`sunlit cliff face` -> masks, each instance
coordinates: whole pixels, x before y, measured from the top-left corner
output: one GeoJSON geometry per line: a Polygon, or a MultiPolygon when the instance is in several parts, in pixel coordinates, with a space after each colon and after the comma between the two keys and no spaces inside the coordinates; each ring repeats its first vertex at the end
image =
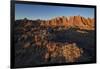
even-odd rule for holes
{"type": "Polygon", "coordinates": [[[62,26],[65,27],[76,27],[80,29],[94,30],[94,21],[95,23],[94,19],[90,18],[85,18],[81,16],[72,16],[68,17],[62,16],[64,17],[58,17],[48,20],[41,22],[41,25],[47,27],[45,26],[50,27],[62,26]]]}

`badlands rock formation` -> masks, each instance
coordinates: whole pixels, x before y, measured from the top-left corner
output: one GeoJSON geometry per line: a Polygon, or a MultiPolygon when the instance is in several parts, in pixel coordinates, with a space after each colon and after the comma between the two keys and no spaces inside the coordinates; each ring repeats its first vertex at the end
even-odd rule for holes
{"type": "Polygon", "coordinates": [[[81,16],[73,16],[67,17],[63,16],[61,17],[57,17],[49,20],[45,20],[41,22],[41,25],[47,27],[57,27],[61,26],[66,27],[70,27],[82,29],[93,30],[94,28],[94,19],[90,18],[86,18],[81,16]]]}

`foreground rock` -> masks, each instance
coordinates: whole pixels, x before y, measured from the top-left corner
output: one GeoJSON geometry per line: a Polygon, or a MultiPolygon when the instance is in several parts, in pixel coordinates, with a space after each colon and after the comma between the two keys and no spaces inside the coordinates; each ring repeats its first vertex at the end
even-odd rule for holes
{"type": "Polygon", "coordinates": [[[45,55],[45,60],[47,63],[50,62],[54,63],[55,62],[59,62],[60,63],[65,61],[61,61],[64,60],[66,61],[64,62],[74,62],[82,56],[83,50],[81,48],[77,47],[77,45],[75,43],[69,44],[55,43],[48,43],[46,47],[47,47],[47,53],[45,55]],[[56,59],[59,58],[58,60],[56,59]],[[60,59],[63,58],[65,59],[60,59]]]}

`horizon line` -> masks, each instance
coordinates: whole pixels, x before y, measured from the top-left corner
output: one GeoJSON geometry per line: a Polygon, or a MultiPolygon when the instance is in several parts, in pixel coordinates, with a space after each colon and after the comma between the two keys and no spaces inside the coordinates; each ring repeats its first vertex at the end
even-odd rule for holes
{"type": "Polygon", "coordinates": [[[49,18],[45,19],[47,18],[44,19],[40,18],[33,19],[28,17],[24,17],[19,19],[14,19],[17,20],[22,20],[26,18],[26,19],[31,20],[49,20],[54,19],[58,17],[67,17],[65,18],[77,16],[83,17],[87,19],[89,18],[94,19],[94,17],[86,17],[79,15],[75,15],[73,16],[57,16],[49,18]]]}

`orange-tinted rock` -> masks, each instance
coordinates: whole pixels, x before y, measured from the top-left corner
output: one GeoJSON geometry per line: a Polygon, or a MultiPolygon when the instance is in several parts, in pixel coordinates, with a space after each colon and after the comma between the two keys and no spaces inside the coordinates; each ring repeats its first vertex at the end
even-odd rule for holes
{"type": "Polygon", "coordinates": [[[69,27],[78,28],[82,29],[86,29],[90,30],[94,29],[94,19],[82,17],[83,16],[73,16],[67,17],[63,16],[61,17],[57,17],[50,20],[47,20],[40,23],[42,23],[42,27],[43,26],[49,27],[47,26],[52,27],[60,26],[69,27]]]}

